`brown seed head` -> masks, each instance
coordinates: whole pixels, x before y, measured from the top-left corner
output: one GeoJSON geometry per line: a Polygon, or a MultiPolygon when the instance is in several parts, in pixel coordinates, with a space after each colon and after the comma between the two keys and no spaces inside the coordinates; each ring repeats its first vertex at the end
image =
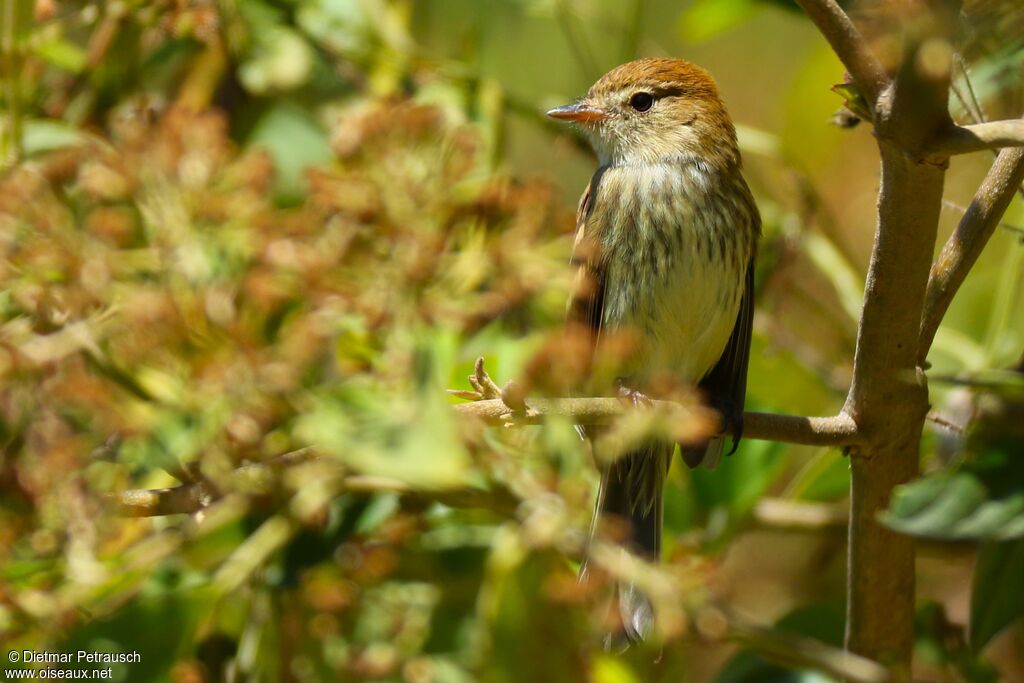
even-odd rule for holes
{"type": "Polygon", "coordinates": [[[624,64],[607,73],[592,86],[585,97],[573,104],[551,110],[548,116],[577,123],[591,142],[602,163],[649,163],[675,156],[697,156],[718,167],[740,164],[734,128],[713,79],[707,71],[684,60],[661,58],[646,58],[624,64]]]}

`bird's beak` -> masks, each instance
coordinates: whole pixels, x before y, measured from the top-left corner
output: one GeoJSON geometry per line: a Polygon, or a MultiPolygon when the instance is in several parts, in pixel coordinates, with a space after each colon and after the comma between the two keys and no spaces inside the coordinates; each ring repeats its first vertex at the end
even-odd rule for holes
{"type": "Polygon", "coordinates": [[[596,107],[585,100],[576,103],[555,108],[548,111],[547,116],[557,119],[579,123],[596,123],[607,119],[607,112],[599,107],[596,107]]]}

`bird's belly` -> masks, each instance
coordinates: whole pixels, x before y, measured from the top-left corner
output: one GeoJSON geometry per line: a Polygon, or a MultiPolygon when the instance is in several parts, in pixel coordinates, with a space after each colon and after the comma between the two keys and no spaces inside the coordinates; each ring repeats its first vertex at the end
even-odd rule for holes
{"type": "Polygon", "coordinates": [[[624,377],[643,383],[665,374],[688,383],[699,382],[718,361],[730,337],[738,315],[743,278],[741,273],[732,273],[722,261],[713,260],[687,246],[688,238],[684,236],[681,258],[666,273],[641,267],[627,259],[611,259],[605,298],[605,325],[610,329],[626,331],[633,343],[632,350],[623,366],[624,377]]]}

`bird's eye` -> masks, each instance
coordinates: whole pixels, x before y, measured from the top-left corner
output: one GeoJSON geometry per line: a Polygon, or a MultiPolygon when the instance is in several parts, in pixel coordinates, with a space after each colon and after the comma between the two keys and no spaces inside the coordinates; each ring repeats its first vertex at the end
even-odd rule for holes
{"type": "Polygon", "coordinates": [[[644,112],[650,109],[654,102],[654,98],[651,94],[644,92],[638,92],[631,97],[629,103],[632,108],[639,112],[644,112]]]}

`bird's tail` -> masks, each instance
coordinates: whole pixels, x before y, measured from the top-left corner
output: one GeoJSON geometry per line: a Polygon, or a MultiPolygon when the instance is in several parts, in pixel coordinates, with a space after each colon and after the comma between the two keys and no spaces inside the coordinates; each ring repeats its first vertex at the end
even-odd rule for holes
{"type": "MultiPolygon", "coordinates": [[[[603,470],[597,500],[592,535],[602,519],[613,518],[625,523],[627,532],[626,547],[647,560],[656,560],[660,557],[663,513],[662,502],[664,484],[675,444],[655,441],[621,456],[603,470]]],[[[654,614],[650,600],[631,582],[624,582],[618,586],[618,604],[622,633],[631,643],[641,640],[652,630],[654,614]]],[[[582,573],[587,573],[585,564],[582,573]]]]}

